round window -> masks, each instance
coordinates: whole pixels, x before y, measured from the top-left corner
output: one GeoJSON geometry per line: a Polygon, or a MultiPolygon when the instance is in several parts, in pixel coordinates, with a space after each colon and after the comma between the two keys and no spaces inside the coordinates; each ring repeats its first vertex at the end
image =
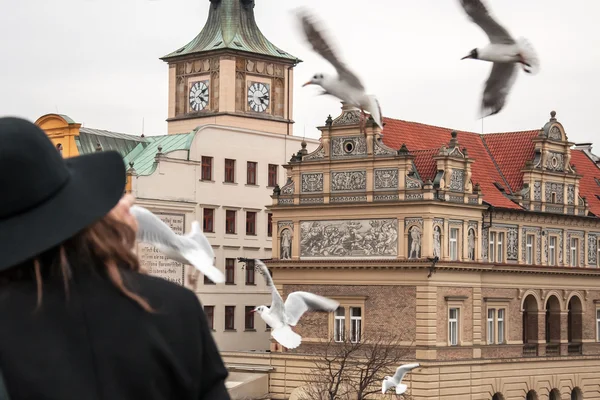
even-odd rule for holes
{"type": "Polygon", "coordinates": [[[352,141],[348,141],[344,143],[344,151],[348,153],[352,153],[354,149],[354,143],[352,141]]]}
{"type": "Polygon", "coordinates": [[[553,157],[552,160],[552,165],[555,169],[558,165],[558,161],[557,157],[553,157]]]}

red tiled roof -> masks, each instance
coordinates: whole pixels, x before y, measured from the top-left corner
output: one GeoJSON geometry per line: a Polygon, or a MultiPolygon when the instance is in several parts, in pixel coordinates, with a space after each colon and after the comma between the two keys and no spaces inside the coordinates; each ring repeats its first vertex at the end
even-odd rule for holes
{"type": "MultiPolygon", "coordinates": [[[[503,195],[493,183],[497,182],[506,188],[506,185],[481,139],[479,134],[461,131],[456,131],[458,143],[461,148],[466,147],[470,158],[475,159],[472,168],[472,180],[473,184],[479,183],[483,192],[484,200],[496,207],[515,209],[521,209],[521,207],[503,195]]],[[[384,118],[385,126],[383,133],[383,141],[387,146],[398,149],[405,143],[409,151],[422,150],[438,151],[442,145],[448,145],[451,138],[450,134],[452,129],[388,118],[384,118]]],[[[417,168],[421,176],[421,168],[424,168],[424,174],[428,173],[430,166],[424,161],[419,158],[417,168]]],[[[421,179],[427,179],[423,175],[421,179]]]]}
{"type": "Polygon", "coordinates": [[[521,190],[523,186],[523,174],[521,171],[525,166],[526,160],[533,160],[534,156],[535,144],[531,141],[539,134],[539,130],[534,131],[529,131],[505,133],[500,133],[480,135],[484,142],[513,193],[521,190]]]}
{"type": "Polygon", "coordinates": [[[600,186],[594,178],[600,179],[600,168],[583,152],[579,150],[571,150],[571,162],[575,167],[578,174],[583,175],[580,181],[579,192],[581,197],[586,197],[591,212],[600,217],[600,199],[595,196],[600,196],[600,186]]]}
{"type": "Polygon", "coordinates": [[[418,173],[421,179],[425,182],[429,180],[433,181],[437,172],[437,162],[432,158],[438,154],[439,150],[433,149],[428,150],[421,150],[411,151],[411,154],[415,156],[414,163],[418,173]]]}

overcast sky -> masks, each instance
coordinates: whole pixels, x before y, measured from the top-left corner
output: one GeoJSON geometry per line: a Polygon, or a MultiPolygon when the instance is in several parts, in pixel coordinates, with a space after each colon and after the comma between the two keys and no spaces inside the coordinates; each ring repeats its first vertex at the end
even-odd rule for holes
{"type": "MultiPolygon", "coordinates": [[[[89,127],[140,135],[144,118],[146,134],[166,134],[167,100],[167,64],[157,59],[187,43],[204,27],[210,0],[0,0],[0,47],[3,53],[0,68],[0,115],[17,115],[33,120],[44,114],[58,111],[89,127]]],[[[487,38],[479,27],[469,21],[456,0],[256,0],[255,14],[261,31],[276,45],[305,61],[296,68],[294,103],[295,134],[318,138],[317,126],[323,124],[328,114],[339,115],[340,104],[334,98],[314,96],[317,88],[299,87],[315,72],[333,70],[328,63],[311,52],[298,33],[291,10],[300,5],[311,7],[322,17],[348,65],[363,79],[368,90],[379,97],[384,116],[481,133],[482,125],[476,116],[483,85],[491,67],[487,62],[459,59],[473,48],[487,43],[487,38]]],[[[600,154],[598,123],[600,83],[600,30],[597,25],[600,3],[591,0],[487,0],[491,11],[515,37],[525,36],[534,46],[541,60],[539,75],[529,76],[520,71],[503,112],[484,120],[483,132],[494,132],[539,129],[548,120],[550,111],[555,109],[572,142],[594,142],[594,153],[600,154]]]]}

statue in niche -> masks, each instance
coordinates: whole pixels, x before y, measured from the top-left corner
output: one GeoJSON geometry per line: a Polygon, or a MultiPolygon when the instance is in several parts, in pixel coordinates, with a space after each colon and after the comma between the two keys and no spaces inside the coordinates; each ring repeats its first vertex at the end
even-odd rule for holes
{"type": "Polygon", "coordinates": [[[410,231],[409,236],[410,251],[409,255],[409,259],[417,259],[421,258],[421,231],[417,226],[413,226],[410,231]]]}
{"type": "Polygon", "coordinates": [[[474,261],[475,259],[475,234],[473,229],[470,229],[468,235],[468,259],[474,261]]]}
{"type": "Polygon", "coordinates": [[[436,257],[441,258],[441,234],[440,229],[437,225],[434,229],[433,236],[433,256],[436,257]]]}
{"type": "Polygon", "coordinates": [[[286,229],[282,231],[281,236],[281,244],[280,259],[284,260],[291,259],[291,233],[289,229],[286,229]]]}

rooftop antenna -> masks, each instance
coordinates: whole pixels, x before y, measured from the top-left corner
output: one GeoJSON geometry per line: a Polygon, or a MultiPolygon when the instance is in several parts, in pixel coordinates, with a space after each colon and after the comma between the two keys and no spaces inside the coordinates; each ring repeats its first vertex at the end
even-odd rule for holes
{"type": "Polygon", "coordinates": [[[142,123],[142,137],[144,134],[144,118],[143,116],[142,123]]]}

